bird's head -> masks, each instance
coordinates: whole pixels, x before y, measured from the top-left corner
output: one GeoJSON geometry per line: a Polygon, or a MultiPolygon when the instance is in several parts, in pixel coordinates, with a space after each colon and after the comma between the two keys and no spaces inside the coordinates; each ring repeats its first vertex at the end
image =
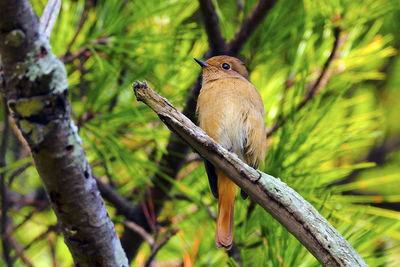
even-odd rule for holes
{"type": "Polygon", "coordinates": [[[248,73],[244,64],[242,61],[234,57],[226,56],[216,56],[211,58],[204,62],[204,61],[195,58],[195,61],[202,67],[203,71],[203,82],[205,82],[223,78],[244,78],[249,80],[248,73]]]}

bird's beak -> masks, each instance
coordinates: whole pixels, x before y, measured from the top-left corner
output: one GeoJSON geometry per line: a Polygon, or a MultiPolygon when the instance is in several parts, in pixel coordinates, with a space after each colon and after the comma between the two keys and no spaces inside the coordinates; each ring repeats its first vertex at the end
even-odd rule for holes
{"type": "Polygon", "coordinates": [[[207,67],[211,66],[207,63],[199,59],[195,58],[194,59],[202,68],[207,67]]]}

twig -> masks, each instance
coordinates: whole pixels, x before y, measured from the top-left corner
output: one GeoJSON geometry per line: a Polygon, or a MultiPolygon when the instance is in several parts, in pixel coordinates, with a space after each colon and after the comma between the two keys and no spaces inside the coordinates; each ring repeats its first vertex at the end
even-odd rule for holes
{"type": "Polygon", "coordinates": [[[103,36],[91,42],[87,45],[72,53],[67,53],[60,57],[60,60],[63,61],[64,64],[66,64],[70,63],[76,59],[82,57],[80,56],[85,55],[86,58],[90,57],[92,54],[92,52],[89,47],[93,45],[107,45],[109,44],[109,40],[108,36],[103,36]]]}
{"type": "Polygon", "coordinates": [[[140,235],[150,246],[151,247],[153,247],[155,243],[155,242],[152,236],[143,228],[137,224],[131,221],[127,221],[123,223],[126,227],[134,231],[140,235]]]}
{"type": "Polygon", "coordinates": [[[14,179],[24,172],[28,167],[32,166],[32,162],[27,162],[29,163],[26,163],[22,165],[10,175],[8,183],[8,187],[11,187],[12,184],[14,179]]]}
{"type": "Polygon", "coordinates": [[[25,251],[21,245],[19,243],[14,237],[15,236],[10,235],[9,238],[10,242],[15,250],[16,251],[16,255],[14,256],[14,260],[16,256],[17,257],[21,258],[21,259],[27,266],[32,267],[33,267],[33,265],[31,261],[28,257],[24,252],[25,251]]]}
{"type": "Polygon", "coordinates": [[[146,192],[148,205],[149,216],[148,220],[150,220],[150,225],[152,225],[154,232],[156,229],[156,222],[157,218],[156,217],[155,210],[153,202],[152,193],[151,195],[151,190],[148,184],[146,184],[146,192]]]}
{"type": "Polygon", "coordinates": [[[179,230],[179,229],[174,228],[176,229],[173,229],[164,236],[152,249],[151,253],[144,266],[147,267],[153,266],[152,265],[152,263],[158,251],[168,242],[170,238],[176,234],[179,230]]]}
{"type": "Polygon", "coordinates": [[[148,87],[147,83],[136,82],[133,86],[137,100],[143,102],[155,111],[160,118],[167,126],[184,140],[196,151],[223,172],[249,195],[251,199],[260,205],[276,219],[304,245],[324,266],[367,266],[364,261],[354,249],[325,218],[296,192],[285,184],[281,180],[256,170],[244,163],[234,154],[225,149],[205,134],[203,130],[196,126],[187,118],[177,111],[166,99],[161,97],[148,87]]]}
{"type": "Polygon", "coordinates": [[[58,16],[61,6],[61,0],[49,0],[47,3],[45,8],[40,19],[40,26],[43,30],[47,38],[48,39],[49,39],[53,28],[58,16]]]}
{"type": "MultiPolygon", "coordinates": [[[[20,149],[18,157],[21,159],[24,158],[29,157],[31,156],[31,152],[29,146],[27,142],[22,135],[22,134],[15,121],[10,115],[9,118],[9,122],[12,129],[14,135],[18,140],[21,148],[20,149]]],[[[9,183],[13,181],[11,180],[10,180],[9,183]]]]}
{"type": "Polygon", "coordinates": [[[243,23],[242,25],[236,33],[234,39],[228,43],[228,50],[231,55],[237,55],[238,53],[251,35],[255,30],[260,23],[265,17],[269,11],[275,4],[278,1],[274,0],[259,0],[243,23]]]}
{"type": "Polygon", "coordinates": [[[38,213],[44,209],[45,208],[38,208],[31,211],[24,217],[23,221],[13,227],[12,232],[16,231],[17,230],[21,227],[32,218],[32,216],[38,213]]]}
{"type": "Polygon", "coordinates": [[[56,252],[55,246],[53,238],[49,237],[48,236],[49,247],[50,245],[51,255],[52,263],[53,267],[57,267],[58,265],[57,261],[56,252]]]}
{"type": "Polygon", "coordinates": [[[23,250],[25,251],[29,249],[33,244],[45,238],[46,236],[52,232],[54,232],[58,233],[60,230],[60,226],[57,224],[53,225],[50,225],[47,230],[36,237],[29,243],[28,244],[24,246],[23,250]]]}
{"type": "MultiPolygon", "coordinates": [[[[7,266],[13,266],[13,261],[10,255],[12,247],[9,238],[7,234],[9,227],[9,222],[8,209],[9,207],[8,192],[5,179],[6,179],[6,172],[1,170],[0,177],[0,184],[1,206],[1,232],[3,252],[3,256],[7,266]]],[[[4,168],[6,165],[6,156],[10,131],[9,131],[8,110],[6,100],[6,96],[1,100],[3,100],[4,116],[4,126],[1,143],[0,154],[0,168],[4,168]]]]}
{"type": "Polygon", "coordinates": [[[226,42],[221,33],[220,26],[216,12],[213,4],[211,0],[199,0],[200,8],[202,12],[204,20],[205,28],[208,38],[210,50],[212,51],[210,56],[221,54],[226,54],[227,50],[226,42]]]}
{"type": "Polygon", "coordinates": [[[43,187],[39,187],[39,188],[35,190],[33,194],[24,195],[20,194],[14,193],[10,199],[10,204],[17,207],[15,208],[17,209],[24,206],[31,206],[36,207],[26,215],[25,215],[24,219],[14,226],[13,227],[11,232],[15,231],[22,226],[31,219],[33,215],[42,211],[47,208],[49,208],[50,204],[46,195],[45,191],[43,187]]]}
{"type": "Polygon", "coordinates": [[[98,179],[96,179],[97,184],[103,198],[113,204],[117,211],[117,213],[125,216],[129,223],[124,225],[129,229],[133,230],[137,233],[142,237],[146,237],[146,241],[150,244],[152,244],[149,240],[148,236],[150,236],[147,231],[154,231],[156,227],[155,224],[156,216],[149,213],[146,205],[142,200],[140,206],[136,206],[132,205],[129,201],[122,196],[117,193],[111,186],[102,182],[98,179]],[[138,218],[138,207],[144,214],[144,218],[138,218]],[[142,219],[146,220],[146,228],[143,227],[136,222],[139,222],[143,224],[142,219]],[[155,218],[153,223],[152,215],[155,218]]]}
{"type": "MultiPolygon", "coordinates": [[[[147,206],[145,201],[140,201],[140,204],[146,219],[147,223],[150,227],[151,231],[156,231],[155,222],[152,218],[149,212],[149,207],[147,206]]],[[[148,200],[151,196],[147,196],[148,200]]]]}
{"type": "Polygon", "coordinates": [[[74,35],[70,42],[68,44],[66,50],[66,55],[69,55],[72,46],[75,42],[77,37],[82,29],[84,24],[86,21],[88,15],[88,11],[89,9],[92,5],[92,0],[88,0],[86,1],[85,2],[85,6],[83,11],[81,15],[79,23],[74,35]]]}
{"type": "MultiPolygon", "coordinates": [[[[275,132],[280,127],[284,125],[295,113],[299,111],[311,100],[324,88],[334,72],[328,70],[333,61],[340,56],[340,49],[346,40],[349,35],[341,34],[342,30],[340,26],[334,29],[334,34],[335,40],[331,52],[324,65],[319,76],[308,91],[303,99],[293,112],[284,117],[280,115],[274,125],[267,130],[267,136],[269,136],[275,132]]],[[[292,82],[286,83],[285,90],[292,85],[292,82]]]]}
{"type": "Polygon", "coordinates": [[[340,55],[339,49],[344,43],[347,38],[347,35],[341,35],[342,29],[339,25],[338,27],[334,28],[334,38],[335,38],[332,50],[321,71],[321,73],[315,83],[312,87],[307,93],[305,97],[297,108],[297,112],[299,110],[323,88],[327,83],[332,74],[328,69],[333,61],[339,57],[340,55]]]}

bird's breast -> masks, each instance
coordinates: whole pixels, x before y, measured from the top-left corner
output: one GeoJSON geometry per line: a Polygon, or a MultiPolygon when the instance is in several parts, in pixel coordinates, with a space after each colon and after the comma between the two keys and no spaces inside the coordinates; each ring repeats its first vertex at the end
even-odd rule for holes
{"type": "Polygon", "coordinates": [[[227,149],[236,153],[242,160],[248,136],[248,131],[247,120],[250,113],[259,113],[262,121],[264,110],[260,95],[255,87],[251,83],[244,79],[232,78],[227,78],[210,81],[204,84],[200,93],[198,100],[197,108],[200,127],[211,137],[227,149]]]}

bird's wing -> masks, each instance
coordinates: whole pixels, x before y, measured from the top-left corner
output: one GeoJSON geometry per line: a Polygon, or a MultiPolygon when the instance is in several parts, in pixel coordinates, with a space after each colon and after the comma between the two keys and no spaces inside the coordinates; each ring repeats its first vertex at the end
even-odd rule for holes
{"type": "Polygon", "coordinates": [[[204,160],[206,172],[207,174],[211,190],[215,198],[218,199],[218,192],[217,175],[215,169],[215,168],[208,160],[204,160]]]}

